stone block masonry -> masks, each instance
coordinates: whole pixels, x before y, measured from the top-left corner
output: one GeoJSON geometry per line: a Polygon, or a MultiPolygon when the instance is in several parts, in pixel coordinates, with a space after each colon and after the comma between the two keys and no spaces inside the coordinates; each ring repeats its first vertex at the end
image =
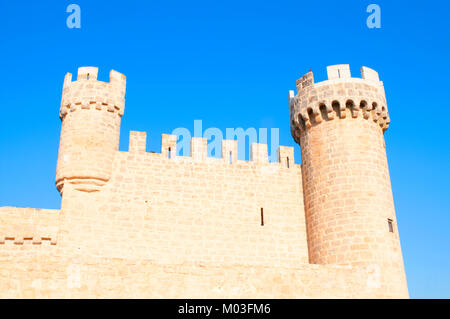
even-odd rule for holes
{"type": "Polygon", "coordinates": [[[290,125],[293,138],[301,145],[303,165],[294,164],[294,148],[281,146],[278,150],[278,162],[269,163],[267,145],[254,143],[251,147],[250,161],[237,160],[237,140],[223,140],[221,158],[207,157],[207,139],[191,138],[191,156],[177,156],[175,135],[162,134],[160,153],[146,152],[147,137],[144,132],[130,132],[128,152],[118,151],[121,118],[124,114],[126,77],[115,71],[110,72],[110,82],[97,81],[97,67],[79,68],[76,82],[69,73],[64,80],[60,117],[62,122],[56,177],[56,185],[62,196],[61,210],[0,207],[0,297],[6,298],[408,298],[383,137],[390,121],[382,83],[374,70],[362,68],[362,79],[351,78],[349,65],[328,66],[329,80],[315,84],[312,71],[297,81],[297,93],[289,92],[290,125]]]}

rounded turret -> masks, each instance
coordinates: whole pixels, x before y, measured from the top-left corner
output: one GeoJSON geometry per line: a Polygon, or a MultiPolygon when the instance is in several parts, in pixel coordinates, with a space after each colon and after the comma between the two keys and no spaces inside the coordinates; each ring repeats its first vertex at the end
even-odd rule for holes
{"type": "Polygon", "coordinates": [[[62,123],[56,175],[56,186],[62,195],[64,183],[70,183],[76,185],[76,189],[89,192],[96,191],[110,179],[114,154],[118,150],[119,142],[121,117],[124,113],[126,81],[125,76],[113,70],[110,73],[110,83],[97,80],[98,67],[80,67],[78,71],[77,80],[72,82],[72,74],[69,73],[65,76],[60,111],[60,116],[62,123]]]}
{"type": "Polygon", "coordinates": [[[297,81],[297,96],[291,90],[289,97],[291,132],[295,140],[301,147],[304,196],[309,254],[310,262],[318,264],[349,264],[366,267],[368,275],[368,289],[374,289],[374,295],[380,297],[407,297],[408,293],[396,220],[383,134],[390,122],[383,85],[375,71],[364,66],[361,70],[361,78],[351,78],[349,65],[328,66],[328,80],[314,84],[313,72],[309,72],[297,81]]]}

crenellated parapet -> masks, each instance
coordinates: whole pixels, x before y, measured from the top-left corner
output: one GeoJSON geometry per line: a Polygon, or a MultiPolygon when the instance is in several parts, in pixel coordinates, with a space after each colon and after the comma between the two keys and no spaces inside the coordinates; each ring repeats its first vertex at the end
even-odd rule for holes
{"type": "Polygon", "coordinates": [[[60,112],[60,118],[62,119],[70,112],[83,109],[88,109],[103,110],[109,112],[116,113],[120,116],[124,114],[126,82],[126,77],[122,74],[113,70],[110,71],[110,82],[97,81],[98,67],[80,67],[78,71],[77,81],[72,81],[72,73],[67,73],[64,79],[63,91],[60,112]]]}
{"type": "Polygon", "coordinates": [[[388,128],[390,121],[384,90],[383,82],[379,80],[378,73],[370,68],[364,67],[361,68],[361,78],[352,78],[349,65],[335,65],[327,67],[328,80],[321,82],[315,83],[313,72],[309,72],[297,80],[297,95],[292,91],[289,92],[289,102],[291,129],[292,136],[298,142],[302,131],[306,131],[313,126],[319,124],[323,121],[338,119],[343,119],[347,117],[356,118],[360,117],[375,122],[382,128],[383,132],[388,128]]]}
{"type": "MultiPolygon", "coordinates": [[[[192,137],[190,143],[190,159],[194,162],[215,162],[218,164],[233,165],[238,163],[259,164],[274,164],[269,162],[268,145],[261,143],[252,143],[250,147],[250,161],[238,160],[238,140],[222,140],[221,149],[222,153],[220,158],[212,157],[208,157],[207,144],[207,139],[200,137],[192,137]]],[[[181,158],[188,159],[189,157],[177,155],[177,135],[166,134],[162,134],[161,139],[161,153],[150,152],[154,156],[158,156],[165,159],[176,161],[181,158]]],[[[129,153],[136,154],[142,154],[146,153],[146,142],[147,140],[145,132],[130,131],[129,140],[129,153]]],[[[294,147],[279,146],[277,150],[277,163],[283,167],[288,168],[295,168],[294,153],[294,147]]]]}

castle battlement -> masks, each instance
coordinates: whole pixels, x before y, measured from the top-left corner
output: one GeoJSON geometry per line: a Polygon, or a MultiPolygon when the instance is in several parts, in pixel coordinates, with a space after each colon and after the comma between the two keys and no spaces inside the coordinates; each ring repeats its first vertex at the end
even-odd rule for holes
{"type": "MultiPolygon", "coordinates": [[[[205,162],[231,165],[238,164],[243,164],[247,163],[280,165],[287,168],[299,167],[302,165],[296,165],[294,161],[294,151],[293,147],[279,146],[277,150],[277,163],[269,163],[268,150],[268,145],[260,143],[252,143],[250,147],[250,161],[237,160],[238,152],[237,154],[238,147],[237,140],[223,140],[221,145],[222,153],[220,158],[207,156],[207,138],[192,137],[190,141],[190,156],[178,156],[176,150],[177,135],[162,134],[161,139],[161,152],[157,153],[151,152],[152,156],[156,156],[170,160],[176,161],[181,159],[184,160],[190,160],[196,162],[205,162]]],[[[141,154],[146,153],[146,144],[147,136],[146,132],[130,131],[129,138],[129,153],[134,154],[141,154]]]]}
{"type": "Polygon", "coordinates": [[[80,67],[78,70],[78,76],[76,81],[72,81],[72,73],[67,73],[64,79],[63,91],[60,112],[61,120],[69,113],[80,109],[105,110],[109,112],[117,113],[121,116],[124,114],[126,82],[126,77],[122,74],[113,70],[110,71],[110,82],[97,81],[98,71],[98,67],[80,67]]]}
{"type": "Polygon", "coordinates": [[[361,78],[352,78],[349,65],[336,65],[327,67],[328,80],[316,83],[314,81],[314,76],[312,70],[296,81],[297,89],[297,95],[292,91],[289,92],[289,103],[291,118],[291,131],[297,142],[301,132],[325,120],[332,120],[336,118],[342,119],[347,117],[356,118],[360,116],[365,119],[375,121],[384,131],[388,128],[390,121],[385,96],[383,83],[379,80],[379,76],[377,72],[367,67],[361,67],[361,78]]]}
{"type": "Polygon", "coordinates": [[[98,81],[98,69],[94,67],[79,67],[76,82],[68,72],[64,80],[60,111],[61,131],[55,182],[61,197],[61,210],[0,207],[0,298],[119,298],[405,298],[408,294],[390,182],[383,134],[389,122],[383,85],[375,71],[363,66],[360,78],[352,78],[349,65],[328,66],[328,80],[314,84],[313,72],[309,72],[297,81],[297,93],[289,92],[290,125],[293,137],[300,144],[303,164],[294,164],[294,147],[278,146],[276,161],[270,163],[267,144],[251,143],[249,160],[238,160],[238,145],[243,139],[214,141],[216,157],[208,156],[208,139],[203,137],[194,137],[177,145],[177,135],[161,134],[161,152],[147,152],[147,132],[130,131],[128,151],[119,151],[121,121],[124,110],[126,79],[121,73],[110,71],[110,82],[98,81]],[[190,156],[177,156],[177,147],[190,148],[190,156]]]}

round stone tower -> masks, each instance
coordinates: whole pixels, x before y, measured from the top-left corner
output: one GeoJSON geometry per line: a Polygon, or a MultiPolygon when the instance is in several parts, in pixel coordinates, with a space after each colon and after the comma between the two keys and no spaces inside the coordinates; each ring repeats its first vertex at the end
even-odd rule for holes
{"type": "Polygon", "coordinates": [[[291,132],[295,140],[301,147],[304,197],[310,263],[321,264],[350,264],[359,268],[366,274],[367,288],[376,297],[408,297],[408,293],[391,188],[384,138],[384,134],[390,123],[383,85],[375,71],[364,66],[361,70],[361,78],[351,78],[349,65],[335,65],[327,68],[328,80],[314,84],[313,72],[309,72],[297,81],[297,96],[291,90],[289,97],[291,132]]]}
{"type": "Polygon", "coordinates": [[[97,80],[98,67],[80,67],[78,71],[77,81],[72,82],[72,74],[69,73],[65,76],[60,111],[60,116],[62,123],[56,175],[56,186],[62,195],[65,183],[75,184],[76,189],[87,192],[98,191],[110,179],[114,154],[118,150],[119,142],[121,117],[124,112],[126,81],[125,76],[113,70],[110,73],[110,83],[97,80]]]}

